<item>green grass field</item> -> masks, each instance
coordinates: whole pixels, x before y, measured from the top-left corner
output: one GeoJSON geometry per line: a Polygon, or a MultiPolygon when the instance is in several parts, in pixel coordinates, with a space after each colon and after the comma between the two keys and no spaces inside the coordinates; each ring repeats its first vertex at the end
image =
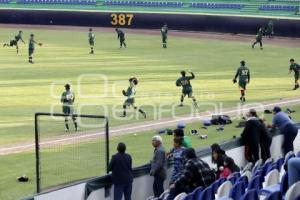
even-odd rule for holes
{"type": "MultiPolygon", "coordinates": [[[[195,95],[200,102],[200,111],[210,110],[208,103],[222,104],[223,107],[234,107],[238,102],[239,94],[236,85],[232,85],[232,79],[240,60],[245,59],[251,69],[252,77],[247,96],[248,102],[275,100],[280,98],[297,96],[298,91],[291,91],[293,84],[293,76],[288,74],[288,61],[292,56],[296,59],[300,52],[300,48],[291,48],[273,45],[266,45],[263,51],[256,49],[251,49],[249,43],[177,37],[169,37],[169,49],[161,49],[160,35],[148,35],[126,34],[128,49],[119,49],[115,33],[96,32],[96,55],[88,55],[87,32],[54,30],[32,30],[24,29],[24,36],[26,43],[30,33],[35,33],[37,41],[43,43],[43,47],[37,47],[34,57],[35,64],[27,64],[27,50],[25,45],[20,44],[21,54],[17,56],[14,48],[0,48],[0,84],[1,88],[0,103],[0,146],[33,141],[34,125],[33,121],[35,112],[62,112],[59,98],[65,83],[71,82],[77,96],[75,105],[77,112],[85,114],[108,114],[110,118],[110,126],[144,121],[144,119],[119,120],[111,116],[115,115],[119,117],[124,99],[121,95],[122,89],[126,89],[128,85],[128,78],[134,76],[138,77],[140,81],[137,90],[137,102],[148,114],[148,120],[155,119],[160,116],[154,114],[153,109],[163,108],[167,110],[160,117],[171,117],[170,110],[173,106],[178,104],[181,89],[175,86],[175,81],[182,69],[192,69],[196,75],[196,79],[192,82],[195,95]],[[107,79],[107,92],[104,92],[105,85],[99,74],[105,75],[107,79]],[[117,112],[111,112],[114,107],[119,108],[117,112]]],[[[34,156],[32,152],[4,156],[0,156],[0,199],[16,199],[34,192],[34,181],[27,184],[18,184],[14,178],[24,173],[34,178],[34,156]]],[[[150,160],[152,151],[149,139],[153,134],[153,130],[135,137],[133,135],[113,137],[111,143],[112,153],[118,141],[124,141],[129,144],[136,144],[128,147],[129,152],[133,155],[135,167],[150,160]]],[[[241,131],[229,126],[222,134],[216,133],[212,128],[206,132],[211,136],[206,140],[193,140],[194,147],[202,147],[218,141],[228,140],[234,135],[239,135],[241,131]]],[[[13,37],[18,29],[1,29],[0,43],[6,42],[13,37]]],[[[54,161],[45,175],[49,175],[48,185],[65,178],[52,175],[51,169],[56,166],[54,161]]],[[[98,146],[92,142],[82,144],[83,156],[98,146]]],[[[177,115],[185,114],[190,112],[187,106],[175,109],[177,115]]],[[[61,132],[45,131],[44,137],[63,134],[61,132]]],[[[91,170],[89,174],[82,174],[82,177],[72,174],[68,175],[79,178],[99,173],[91,170]]],[[[53,130],[60,129],[54,123],[49,123],[46,129],[53,130]]],[[[68,156],[68,146],[60,149],[63,155],[68,156]]],[[[55,158],[55,152],[49,151],[49,159],[55,158]]],[[[171,141],[167,140],[166,147],[171,147],[171,141]]],[[[188,105],[192,102],[185,100],[188,105]]]]}

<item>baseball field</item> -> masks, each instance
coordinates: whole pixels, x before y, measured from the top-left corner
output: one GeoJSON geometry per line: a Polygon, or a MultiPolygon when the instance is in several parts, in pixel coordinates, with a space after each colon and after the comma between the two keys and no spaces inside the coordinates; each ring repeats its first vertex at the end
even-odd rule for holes
{"type": "MultiPolygon", "coordinates": [[[[2,44],[12,39],[19,29],[23,29],[25,45],[21,43],[19,56],[14,48],[0,48],[0,80],[1,84],[0,107],[0,150],[17,146],[31,145],[34,140],[34,112],[61,112],[60,96],[66,83],[71,83],[76,98],[74,107],[78,114],[108,115],[111,127],[135,126],[152,121],[171,119],[175,116],[187,115],[191,113],[201,113],[219,108],[236,108],[239,103],[239,88],[231,82],[241,59],[245,61],[251,72],[251,79],[246,95],[247,103],[271,102],[298,97],[298,91],[292,91],[294,79],[292,74],[288,74],[289,59],[294,58],[298,63],[297,56],[300,52],[299,40],[284,38],[265,39],[264,50],[250,48],[255,36],[174,32],[170,31],[167,50],[162,48],[159,30],[145,31],[125,30],[128,49],[120,49],[116,34],[113,29],[95,29],[95,55],[90,55],[86,28],[11,26],[1,25],[0,40],[2,44]],[[197,77],[192,82],[195,96],[199,103],[199,110],[194,110],[189,99],[185,99],[185,107],[177,107],[182,89],[175,86],[180,70],[192,70],[197,77]],[[133,111],[127,118],[118,118],[122,113],[122,105],[125,100],[121,92],[128,87],[128,79],[133,76],[139,78],[135,104],[147,112],[147,120],[133,111]],[[35,34],[35,41],[43,43],[42,47],[37,46],[34,56],[34,64],[28,63],[27,46],[30,33],[35,34]]],[[[99,138],[73,144],[59,145],[59,150],[52,148],[43,152],[45,166],[43,186],[47,187],[72,177],[79,179],[104,173],[103,162],[99,165],[87,156],[95,155],[98,160],[105,157],[97,149],[103,140],[99,138]],[[73,146],[76,146],[77,154],[90,161],[86,163],[81,160],[74,160],[68,163],[68,172],[56,170],[64,167],[69,157],[74,156],[73,146]],[[88,169],[80,174],[76,172],[83,164],[88,169]],[[95,171],[91,170],[95,166],[95,171]]],[[[0,152],[0,199],[17,199],[34,193],[35,158],[32,148],[17,151],[0,152]],[[15,178],[23,174],[29,175],[30,179],[29,183],[18,183],[15,178]]],[[[152,149],[150,141],[157,128],[153,126],[146,130],[134,130],[136,135],[127,130],[120,136],[114,134],[111,139],[111,152],[115,151],[116,144],[121,141],[128,143],[128,152],[132,154],[135,166],[147,163],[151,159],[152,149]]],[[[187,129],[197,129],[209,136],[207,140],[201,140],[196,136],[191,136],[194,147],[198,148],[229,139],[240,134],[241,130],[234,127],[237,121],[227,127],[223,132],[216,132],[215,127],[202,131],[200,122],[189,123],[187,129]]],[[[82,127],[79,133],[64,133],[63,122],[49,120],[43,124],[41,132],[45,140],[53,138],[81,134],[94,128],[82,127]]],[[[172,139],[168,136],[164,136],[167,148],[171,147],[172,139]]],[[[299,117],[297,111],[293,118],[297,121],[299,117]]],[[[300,110],[298,106],[292,106],[296,111],[300,110]]]]}

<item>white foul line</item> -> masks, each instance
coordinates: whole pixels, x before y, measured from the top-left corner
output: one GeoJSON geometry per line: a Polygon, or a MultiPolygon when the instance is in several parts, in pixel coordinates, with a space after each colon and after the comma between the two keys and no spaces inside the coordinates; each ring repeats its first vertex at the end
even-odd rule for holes
{"type": "MultiPolygon", "coordinates": [[[[132,130],[140,128],[145,128],[154,126],[159,125],[161,125],[173,123],[185,120],[200,119],[211,116],[211,114],[207,115],[205,115],[194,117],[184,117],[179,119],[175,119],[161,122],[157,122],[149,124],[135,126],[133,127],[119,129],[111,130],[110,133],[115,133],[132,130]]],[[[51,141],[41,142],[40,145],[46,145],[60,143],[66,141],[77,139],[80,139],[87,138],[95,136],[104,135],[104,131],[100,133],[95,133],[84,135],[76,136],[68,138],[53,140],[51,141]]],[[[5,154],[6,151],[14,151],[20,149],[32,148],[36,145],[34,144],[27,144],[29,145],[24,145],[0,149],[0,155],[5,154]]],[[[263,105],[266,107],[274,106],[277,105],[281,105],[291,103],[300,102],[300,98],[299,100],[295,99],[291,100],[289,100],[275,103],[265,104],[263,105]]],[[[245,111],[250,109],[248,108],[241,108],[243,109],[238,109],[221,112],[224,114],[227,114],[234,113],[238,111],[245,111]]]]}

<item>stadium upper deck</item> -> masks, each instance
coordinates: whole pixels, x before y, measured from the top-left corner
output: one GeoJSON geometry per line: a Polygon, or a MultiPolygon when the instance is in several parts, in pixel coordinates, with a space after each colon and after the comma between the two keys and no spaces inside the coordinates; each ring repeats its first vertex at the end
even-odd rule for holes
{"type": "Polygon", "coordinates": [[[245,15],[281,17],[291,17],[296,18],[300,17],[299,12],[300,0],[276,0],[272,1],[262,0],[247,0],[243,1],[235,0],[0,0],[0,8],[36,9],[52,9],[75,10],[106,11],[116,11],[139,12],[147,12],[194,13],[220,14],[231,15],[245,15]]]}

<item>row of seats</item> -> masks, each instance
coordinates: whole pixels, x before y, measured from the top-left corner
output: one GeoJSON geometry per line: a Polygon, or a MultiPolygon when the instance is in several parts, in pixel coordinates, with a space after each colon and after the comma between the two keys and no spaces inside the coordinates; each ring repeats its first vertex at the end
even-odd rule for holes
{"type": "MultiPolygon", "coordinates": [[[[296,155],[292,152],[289,152],[284,158],[280,158],[275,160],[269,158],[264,164],[261,160],[257,161],[253,167],[251,163],[246,166],[243,171],[237,173],[233,173],[230,177],[226,178],[221,178],[217,180],[212,184],[208,187],[204,189],[200,187],[194,190],[192,193],[188,194],[183,193],[177,196],[174,200],[214,200],[212,199],[221,200],[257,200],[261,199],[268,200],[281,200],[285,197],[286,200],[294,200],[294,190],[300,189],[296,186],[289,188],[288,185],[288,177],[287,173],[284,169],[284,165],[288,162],[288,160],[296,156],[300,157],[300,152],[296,155]]],[[[298,182],[299,187],[300,186],[300,182],[298,182]]]]}
{"type": "Polygon", "coordinates": [[[98,2],[95,0],[17,0],[17,3],[22,4],[68,4],[85,5],[94,5],[98,2]]]}
{"type": "Polygon", "coordinates": [[[243,8],[244,5],[242,4],[232,4],[216,3],[191,3],[190,7],[199,8],[203,8],[220,9],[239,9],[243,8]]]}
{"type": "Polygon", "coordinates": [[[105,0],[103,4],[109,6],[134,6],[151,7],[181,7],[183,6],[183,2],[171,2],[151,1],[117,1],[105,0]]]}
{"type": "Polygon", "coordinates": [[[299,7],[298,6],[290,5],[262,5],[258,8],[261,10],[265,10],[268,11],[266,10],[275,11],[294,11],[298,10],[299,7]]]}
{"type": "Polygon", "coordinates": [[[10,3],[12,1],[10,0],[0,0],[0,3],[10,3]]]}

